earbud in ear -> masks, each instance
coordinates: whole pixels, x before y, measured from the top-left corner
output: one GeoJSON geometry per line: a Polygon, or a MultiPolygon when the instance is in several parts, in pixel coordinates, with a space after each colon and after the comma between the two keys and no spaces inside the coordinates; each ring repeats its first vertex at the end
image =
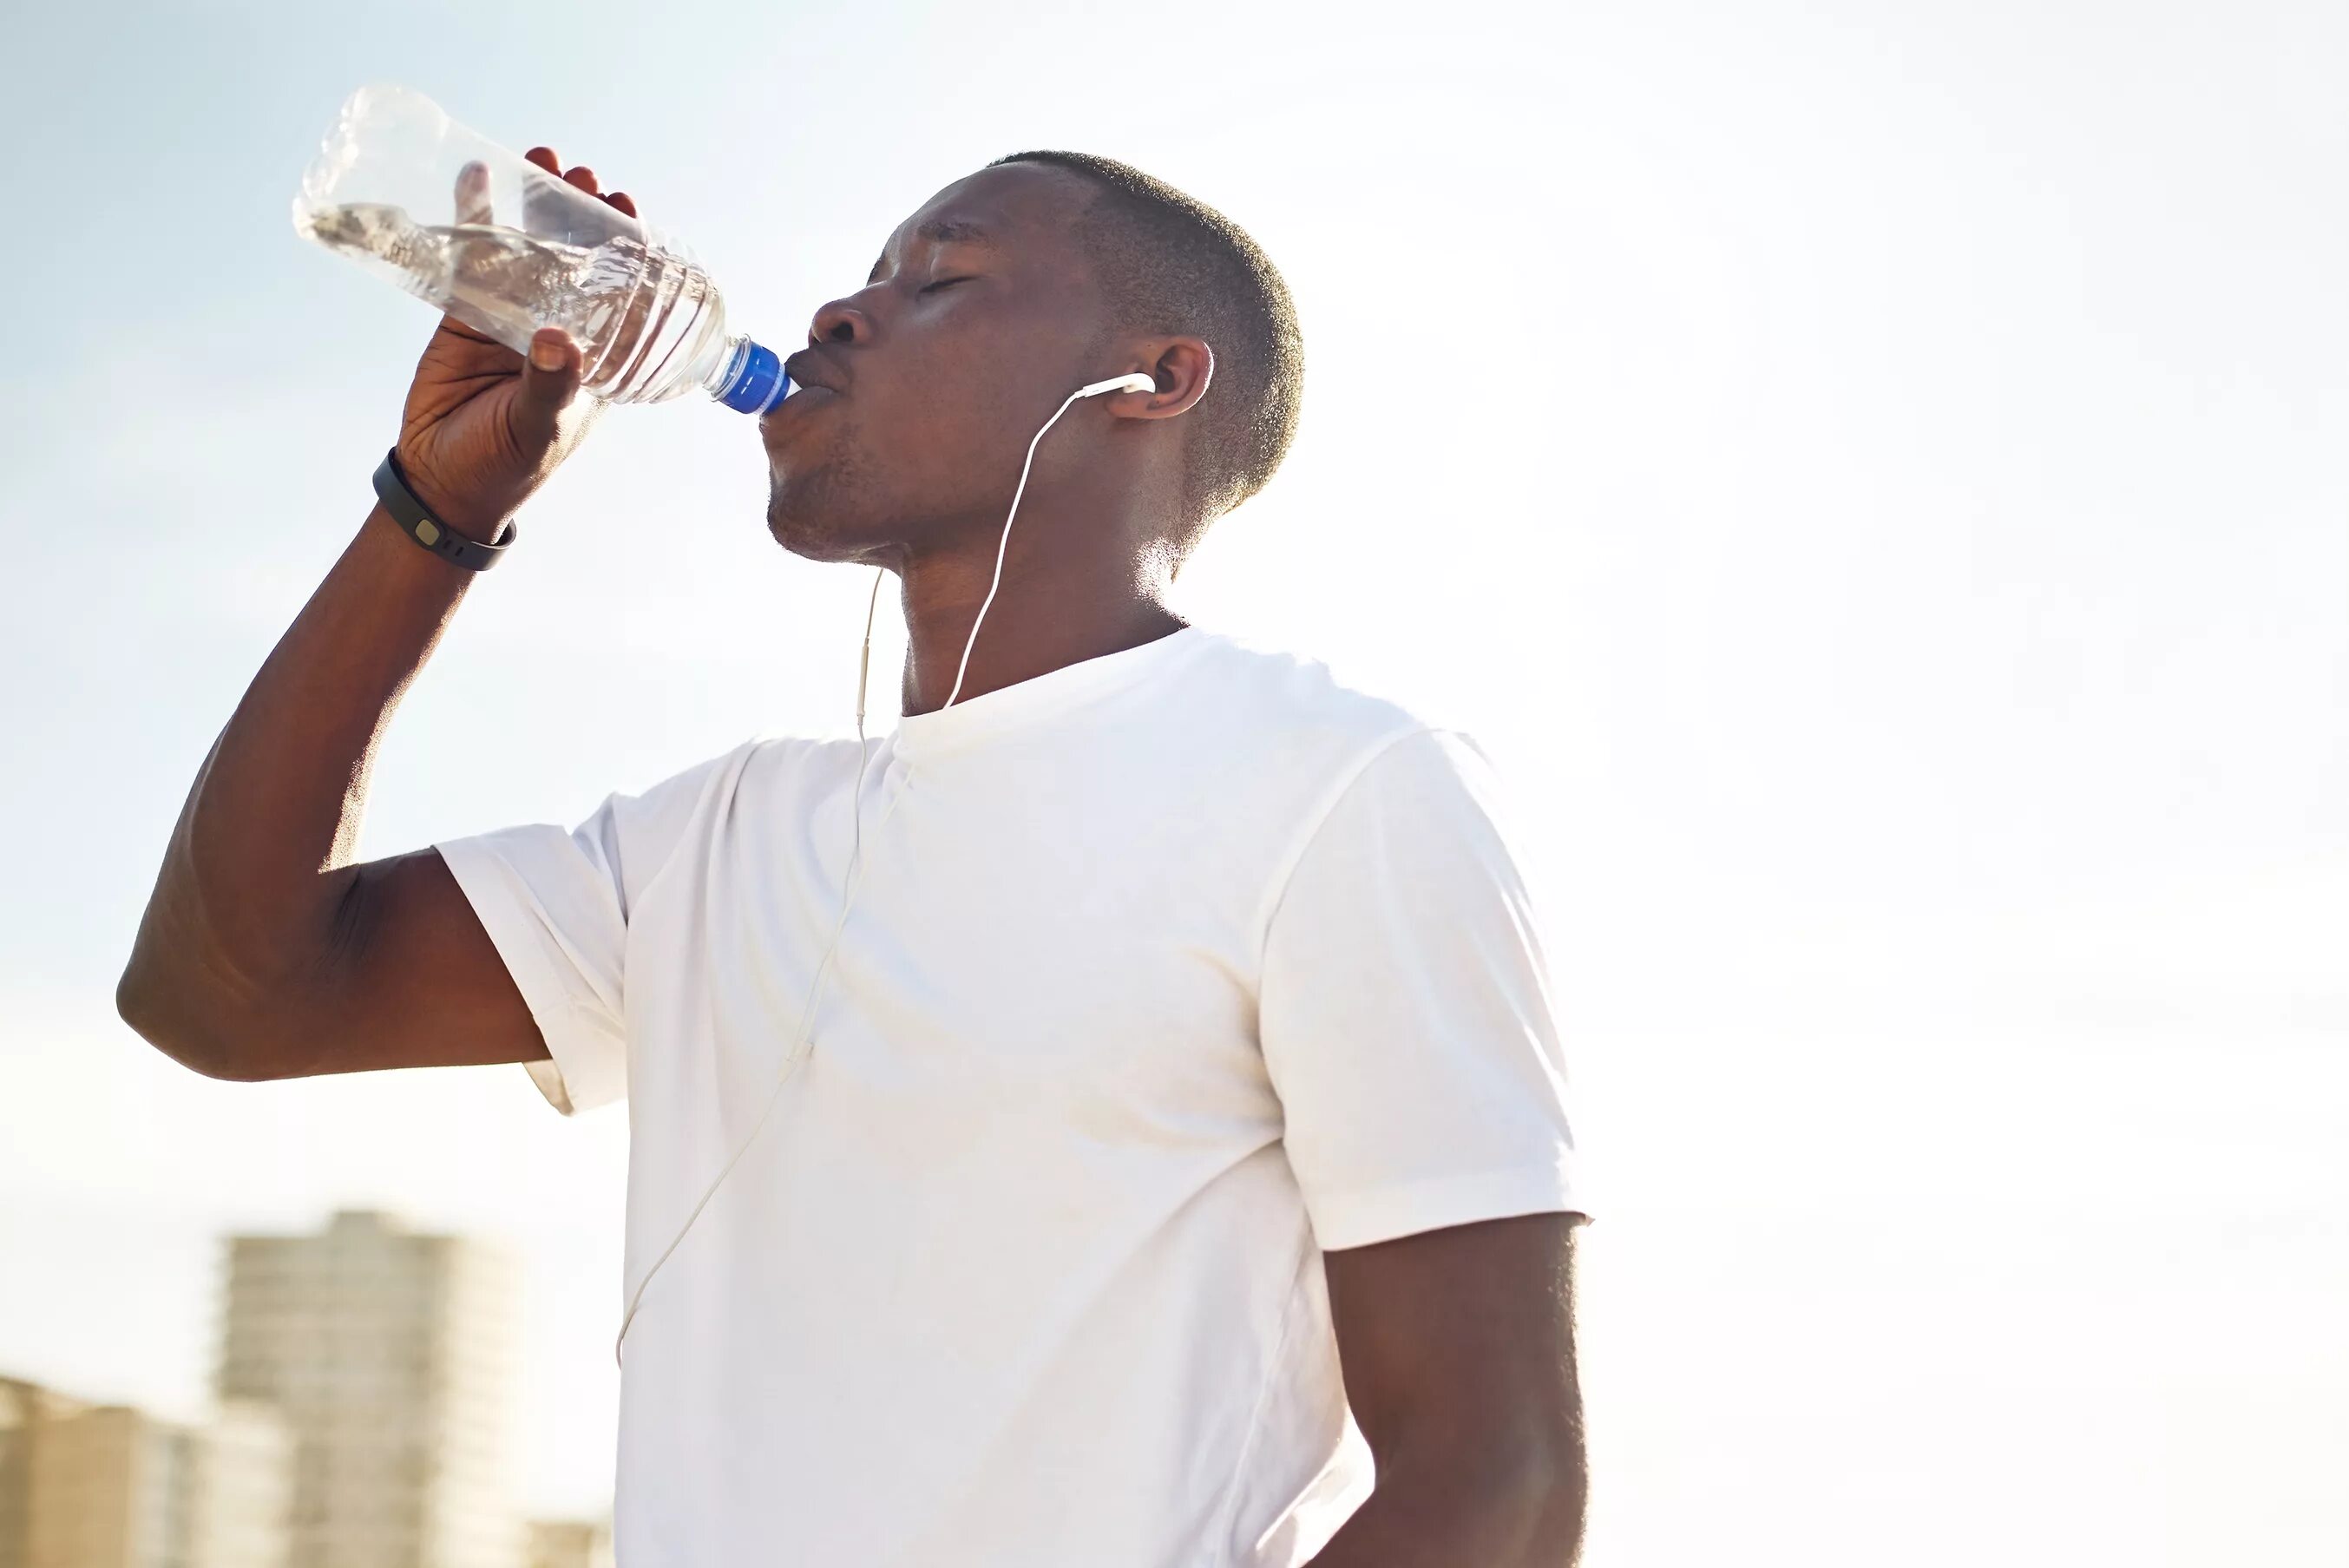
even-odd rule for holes
{"type": "Polygon", "coordinates": [[[1093,383],[1080,388],[1076,396],[1081,398],[1109,392],[1137,391],[1152,392],[1156,390],[1154,380],[1147,375],[1135,373],[1123,377],[1093,383]]]}

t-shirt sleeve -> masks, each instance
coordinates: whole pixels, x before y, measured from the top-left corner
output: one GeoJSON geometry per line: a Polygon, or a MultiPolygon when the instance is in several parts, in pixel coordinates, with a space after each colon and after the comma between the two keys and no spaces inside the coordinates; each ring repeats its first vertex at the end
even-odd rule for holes
{"type": "Polygon", "coordinates": [[[1286,1149],[1320,1246],[1332,1251],[1481,1220],[1550,1212],[1587,1213],[1568,1111],[1566,1070],[1542,954],[1525,886],[1505,832],[1489,762],[1464,735],[1423,729],[1391,743],[1361,769],[1306,841],[1268,918],[1259,996],[1259,1033],[1270,1077],[1284,1108],[1286,1149]]]}
{"type": "Polygon", "coordinates": [[[552,1058],[523,1064],[549,1103],[565,1116],[622,1099],[627,1086],[626,985],[629,922],[639,897],[739,774],[754,742],[691,768],[636,795],[614,793],[575,828],[528,823],[434,843],[489,935],[541,1030],[552,1058]]]}

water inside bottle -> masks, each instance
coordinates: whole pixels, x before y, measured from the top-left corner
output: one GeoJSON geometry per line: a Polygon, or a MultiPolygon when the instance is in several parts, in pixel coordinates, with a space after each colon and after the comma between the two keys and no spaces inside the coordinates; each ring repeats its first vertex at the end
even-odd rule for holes
{"type": "Polygon", "coordinates": [[[564,327],[584,350],[584,389],[617,403],[663,401],[703,384],[725,342],[723,310],[702,269],[631,234],[616,235],[593,247],[575,245],[496,224],[418,224],[402,206],[377,203],[345,203],[320,207],[306,216],[311,236],[328,248],[387,266],[404,288],[517,351],[525,351],[533,332],[546,325],[564,327]]]}

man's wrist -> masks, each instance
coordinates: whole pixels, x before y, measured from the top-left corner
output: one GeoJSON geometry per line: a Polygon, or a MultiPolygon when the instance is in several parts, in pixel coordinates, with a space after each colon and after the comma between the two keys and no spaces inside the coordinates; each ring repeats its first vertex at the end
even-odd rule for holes
{"type": "Polygon", "coordinates": [[[497,542],[511,520],[511,513],[492,519],[481,519],[461,505],[446,505],[411,481],[409,488],[417,500],[430,514],[436,522],[476,542],[486,544],[497,542]]]}
{"type": "Polygon", "coordinates": [[[415,491],[394,448],[386,454],[372,480],[381,509],[418,545],[462,569],[478,573],[498,563],[519,532],[509,516],[484,526],[476,519],[445,517],[415,491]]]}

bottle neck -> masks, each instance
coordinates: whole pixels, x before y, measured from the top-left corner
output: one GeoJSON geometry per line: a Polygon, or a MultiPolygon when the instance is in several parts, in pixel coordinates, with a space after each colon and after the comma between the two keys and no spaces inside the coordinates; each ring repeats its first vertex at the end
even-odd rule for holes
{"type": "Polygon", "coordinates": [[[745,335],[733,335],[723,341],[698,382],[712,397],[730,407],[756,416],[764,413],[789,392],[789,381],[782,369],[780,356],[745,335]]]}

